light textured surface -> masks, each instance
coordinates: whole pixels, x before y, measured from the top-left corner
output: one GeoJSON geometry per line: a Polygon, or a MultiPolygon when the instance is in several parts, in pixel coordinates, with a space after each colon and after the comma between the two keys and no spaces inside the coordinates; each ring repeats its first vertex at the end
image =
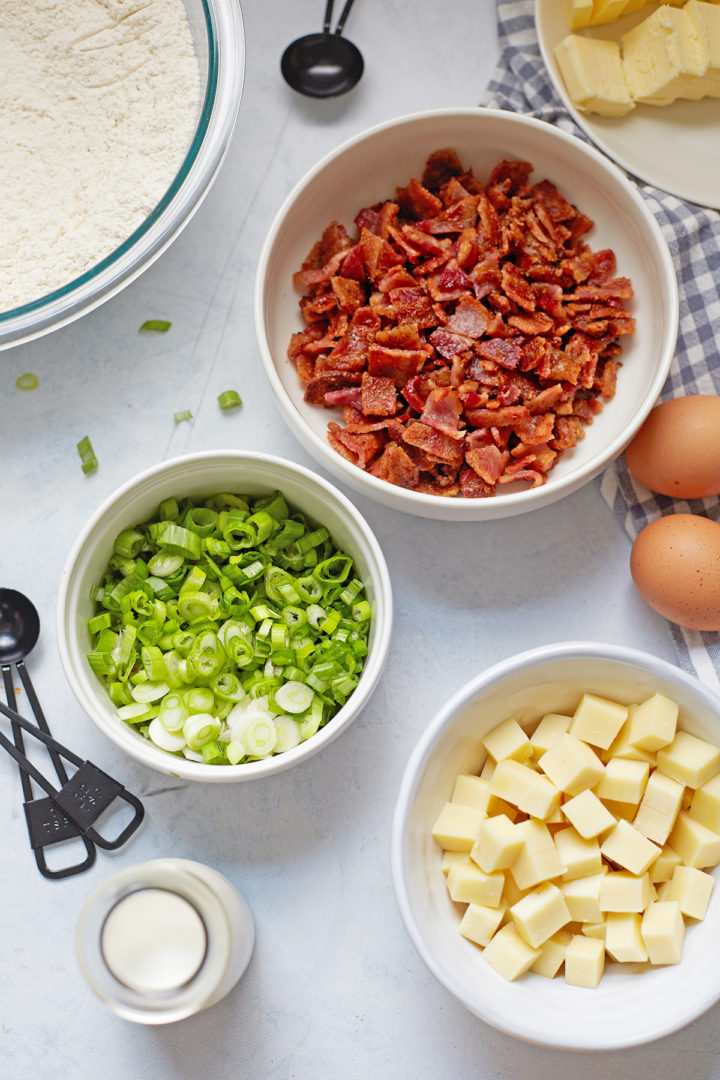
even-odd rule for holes
{"type": "MultiPolygon", "coordinates": [[[[366,76],[351,97],[322,104],[300,99],[284,86],[277,67],[287,41],[322,24],[321,1],[305,2],[244,0],[249,66],[235,141],[214,189],[177,243],[139,281],[92,315],[46,339],[0,354],[0,459],[3,469],[0,527],[0,579],[35,598],[42,618],[41,640],[27,663],[51,725],[60,739],[118,778],[145,800],[148,821],[131,845],[113,859],[101,854],[91,872],[65,882],[45,882],[28,851],[17,772],[8,760],[0,760],[0,818],[3,824],[0,924],[3,976],[0,985],[0,1076],[5,1080],[80,1080],[85,1077],[232,1080],[375,1080],[464,1078],[559,1080],[577,1075],[578,1057],[536,1049],[499,1034],[465,1011],[427,972],[404,932],[391,890],[388,857],[391,818],[402,772],[414,742],[440,704],[487,664],[539,643],[588,637],[632,645],[674,659],[665,625],[633,591],[628,569],[629,542],[594,485],[526,518],[463,527],[409,518],[354,497],[385,549],[395,590],[396,626],[388,667],[368,708],[345,735],[297,770],[233,789],[175,783],[126,759],[84,719],[62,675],[55,645],[55,596],[61,567],[80,527],[102,499],[137,470],[191,448],[238,447],[274,452],[314,467],[281,422],[260,365],[251,318],[254,263],[280,199],[321,154],[368,125],[417,109],[477,103],[497,55],[492,0],[455,0],[451,6],[424,0],[357,0],[347,31],[366,56],[366,76]],[[73,934],[80,908],[94,886],[117,867],[168,854],[206,861],[229,876],[251,904],[258,928],[255,954],[238,989],[208,1012],[168,1029],[144,1029],[115,1019],[84,985],[73,955],[73,934]],[[96,475],[83,476],[74,443],[89,433],[101,464],[96,475]],[[241,411],[221,413],[216,394],[234,385],[245,400],[241,411]],[[172,320],[167,335],[137,335],[146,317],[172,320]],[[13,384],[25,370],[39,375],[39,390],[21,394],[13,384]],[[174,411],[191,408],[194,422],[173,425],[174,411]]],[[[686,1031],[636,1052],[581,1058],[587,1080],[625,1080],[631,1067],[640,1077],[720,1078],[718,1014],[715,1009],[686,1031]]]]}

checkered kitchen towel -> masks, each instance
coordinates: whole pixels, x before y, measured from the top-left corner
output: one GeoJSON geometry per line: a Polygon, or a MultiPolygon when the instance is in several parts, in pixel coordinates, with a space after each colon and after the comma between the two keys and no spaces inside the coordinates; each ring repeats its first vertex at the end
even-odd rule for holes
{"type": "MultiPolygon", "coordinates": [[[[720,213],[687,202],[637,180],[637,186],[657,219],[673,257],[680,293],[680,318],[677,351],[661,397],[665,399],[691,393],[720,394],[720,357],[714,338],[720,335],[720,213]]],[[[581,138],[586,138],[556,96],[542,60],[534,24],[533,0],[498,0],[498,26],[501,57],[481,104],[533,115],[581,138]]],[[[720,499],[686,501],[653,495],[629,475],[623,456],[600,477],[601,493],[623,523],[631,539],[650,521],[669,512],[703,513],[714,520],[720,520],[720,499]]],[[[669,624],[682,667],[720,690],[720,634],[691,631],[669,624]]]]}

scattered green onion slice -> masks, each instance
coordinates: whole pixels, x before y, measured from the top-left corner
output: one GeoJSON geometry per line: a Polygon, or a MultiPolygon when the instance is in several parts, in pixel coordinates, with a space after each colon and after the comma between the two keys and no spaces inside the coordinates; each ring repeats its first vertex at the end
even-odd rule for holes
{"type": "Polygon", "coordinates": [[[97,469],[98,465],[98,461],[91,443],[89,437],[85,435],[77,444],[77,449],[81,459],[81,465],[83,473],[87,474],[97,469]]]}
{"type": "Polygon", "coordinates": [[[16,383],[16,387],[21,390],[31,391],[37,388],[39,384],[38,377],[32,373],[24,373],[17,378],[16,383]]]}
{"type": "Polygon", "coordinates": [[[155,319],[146,320],[140,327],[138,331],[142,332],[147,331],[164,333],[168,331],[172,324],[170,321],[155,319]]]}
{"type": "Polygon", "coordinates": [[[183,410],[174,413],[174,419],[175,423],[179,423],[184,421],[188,421],[193,419],[193,413],[189,410],[183,410]]]}
{"type": "Polygon", "coordinates": [[[238,407],[242,405],[242,401],[237,391],[232,389],[222,392],[218,397],[218,401],[219,405],[222,410],[229,410],[238,407]]]}

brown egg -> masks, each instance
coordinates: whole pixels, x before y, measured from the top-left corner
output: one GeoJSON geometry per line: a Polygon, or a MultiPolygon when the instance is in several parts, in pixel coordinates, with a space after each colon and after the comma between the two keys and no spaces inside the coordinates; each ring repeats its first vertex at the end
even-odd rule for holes
{"type": "Polygon", "coordinates": [[[660,614],[684,627],[701,630],[720,630],[720,525],[700,515],[676,514],[666,516],[652,522],[640,532],[633,546],[630,559],[630,569],[635,584],[645,601],[660,614]]]}
{"type": "Polygon", "coordinates": [[[720,397],[712,395],[691,395],[670,400],[655,407],[626,450],[626,460],[631,473],[653,492],[680,498],[699,498],[720,494],[720,397]]]}

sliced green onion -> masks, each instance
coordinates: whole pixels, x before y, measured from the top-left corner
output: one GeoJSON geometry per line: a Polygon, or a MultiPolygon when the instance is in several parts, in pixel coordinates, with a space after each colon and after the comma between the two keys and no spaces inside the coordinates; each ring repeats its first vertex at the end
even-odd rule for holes
{"type": "Polygon", "coordinates": [[[174,413],[174,419],[175,423],[179,423],[185,421],[189,421],[193,419],[193,413],[189,410],[183,410],[174,413]]]}
{"type": "Polygon", "coordinates": [[[186,739],[182,733],[170,732],[163,724],[159,716],[151,720],[148,730],[148,735],[150,740],[162,749],[171,752],[180,752],[186,747],[186,739]]]}
{"type": "Polygon", "coordinates": [[[168,331],[172,324],[170,321],[155,319],[146,320],[139,328],[139,332],[144,332],[146,331],[163,333],[168,331]]]}
{"type": "Polygon", "coordinates": [[[32,373],[25,373],[16,378],[16,387],[21,390],[27,391],[31,391],[37,388],[39,384],[38,377],[32,373]]]}
{"type": "Polygon", "coordinates": [[[222,392],[217,398],[219,405],[222,410],[229,410],[238,407],[242,405],[242,401],[237,391],[232,389],[222,392]]]}
{"type": "Polygon", "coordinates": [[[274,698],[277,705],[287,713],[298,714],[306,712],[310,708],[314,695],[313,690],[306,684],[296,681],[288,681],[275,692],[274,698]]]}
{"type": "Polygon", "coordinates": [[[211,713],[196,713],[188,716],[183,726],[183,735],[190,749],[200,750],[204,744],[216,738],[220,731],[221,724],[211,713]]]}
{"type": "Polygon", "coordinates": [[[88,436],[84,436],[77,444],[77,449],[81,459],[81,463],[82,471],[86,474],[96,470],[98,466],[98,461],[88,436]]]}
{"type": "Polygon", "coordinates": [[[283,753],[293,748],[301,742],[301,736],[300,727],[297,721],[289,716],[280,715],[275,718],[274,722],[277,736],[277,740],[274,749],[274,753],[283,753]]]}

